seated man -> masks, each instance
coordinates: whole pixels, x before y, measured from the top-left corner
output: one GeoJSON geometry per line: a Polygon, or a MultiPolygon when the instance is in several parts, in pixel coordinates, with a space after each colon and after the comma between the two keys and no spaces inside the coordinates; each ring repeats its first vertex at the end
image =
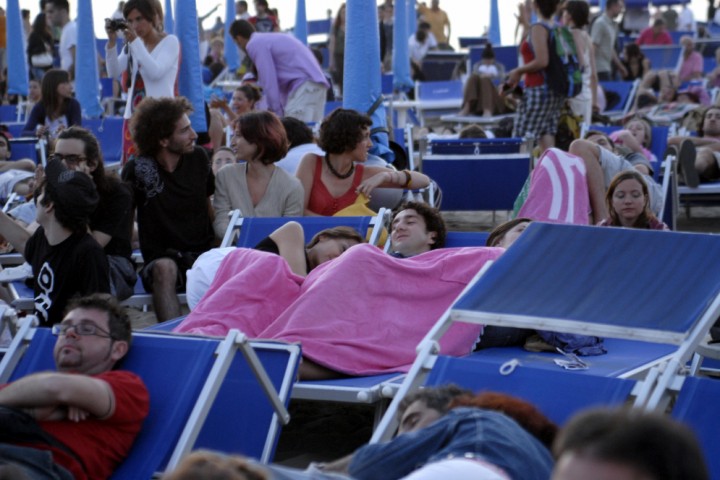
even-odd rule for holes
{"type": "Polygon", "coordinates": [[[501,393],[485,392],[477,395],[453,385],[426,388],[406,396],[398,410],[400,425],[397,436],[388,442],[369,444],[361,447],[349,456],[329,464],[313,464],[306,472],[273,465],[261,465],[256,462],[236,457],[234,462],[226,462],[205,452],[188,456],[175,471],[168,476],[168,480],[181,480],[211,477],[213,472],[220,479],[218,466],[225,464],[225,468],[248,473],[247,478],[300,479],[406,479],[471,478],[491,480],[509,479],[548,479],[554,462],[548,450],[558,428],[534,406],[522,400],[501,393]]]}
{"type": "Polygon", "coordinates": [[[54,326],[53,331],[58,337],[53,353],[57,372],[42,372],[26,376],[0,389],[0,404],[3,414],[14,414],[27,425],[35,424],[35,435],[31,441],[25,436],[15,442],[9,421],[4,420],[0,442],[0,475],[4,478],[109,478],[116,467],[127,455],[149,411],[149,398],[147,390],[141,379],[133,373],[112,369],[129,351],[131,340],[131,325],[126,314],[111,297],[97,294],[73,300],[61,323],[54,326]],[[5,477],[3,471],[12,476],[5,477]]]}
{"type": "Polygon", "coordinates": [[[668,145],[679,149],[678,158],[681,173],[686,185],[692,188],[697,187],[699,183],[720,179],[720,106],[710,106],[705,112],[702,118],[701,126],[698,130],[698,136],[673,136],[668,141],[668,145]]]}
{"type": "Polygon", "coordinates": [[[424,203],[416,202],[407,202],[400,207],[393,218],[392,225],[390,255],[399,258],[406,258],[443,247],[446,235],[446,227],[440,212],[424,203]]]}
{"type": "Polygon", "coordinates": [[[45,171],[45,180],[37,190],[37,221],[40,227],[31,235],[4,212],[0,212],[0,230],[16,251],[23,252],[24,259],[31,265],[34,277],[35,311],[42,326],[50,326],[60,322],[68,300],[74,296],[95,293],[110,293],[108,260],[101,246],[88,231],[88,222],[98,203],[98,194],[90,177],[84,173],[67,169],[59,158],[49,162],[45,171]]]}

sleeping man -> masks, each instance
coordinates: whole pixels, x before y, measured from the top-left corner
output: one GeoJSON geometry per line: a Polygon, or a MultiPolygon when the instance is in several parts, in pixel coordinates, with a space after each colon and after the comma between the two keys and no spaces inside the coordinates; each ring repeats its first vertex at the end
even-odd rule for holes
{"type": "MultiPolygon", "coordinates": [[[[433,210],[417,204],[410,208],[402,208],[397,215],[391,237],[395,254],[389,255],[373,245],[362,244],[351,247],[340,256],[315,268],[304,278],[293,273],[283,257],[249,249],[238,249],[226,257],[206,295],[175,331],[223,337],[231,327],[239,329],[252,338],[267,338],[302,343],[304,361],[300,369],[301,379],[329,378],[344,375],[367,375],[407,370],[416,356],[414,348],[486,261],[496,259],[504,250],[497,248],[442,249],[446,231],[439,216],[429,220],[422,214],[433,210]]],[[[443,352],[453,355],[462,355],[470,352],[480,332],[479,325],[454,325],[441,341],[443,352]]]]}

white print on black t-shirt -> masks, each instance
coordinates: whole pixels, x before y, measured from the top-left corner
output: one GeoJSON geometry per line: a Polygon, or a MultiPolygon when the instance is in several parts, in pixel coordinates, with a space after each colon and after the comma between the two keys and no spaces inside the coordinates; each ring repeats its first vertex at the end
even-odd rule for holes
{"type": "Polygon", "coordinates": [[[52,302],[50,295],[54,288],[54,272],[48,262],[44,262],[36,278],[36,284],[39,288],[40,291],[35,298],[35,307],[36,313],[39,318],[41,324],[45,324],[49,319],[49,309],[51,308],[52,302]]]}
{"type": "Polygon", "coordinates": [[[144,191],[146,199],[151,198],[161,193],[164,188],[164,183],[161,181],[157,164],[154,160],[146,157],[137,157],[135,161],[135,174],[137,181],[137,183],[141,190],[144,191]]]}

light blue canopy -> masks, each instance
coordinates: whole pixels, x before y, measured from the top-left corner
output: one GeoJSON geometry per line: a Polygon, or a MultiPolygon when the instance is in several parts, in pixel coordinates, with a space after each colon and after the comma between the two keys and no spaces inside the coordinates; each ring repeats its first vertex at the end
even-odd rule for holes
{"type": "Polygon", "coordinates": [[[352,0],[347,3],[346,18],[346,36],[345,41],[343,107],[365,113],[377,106],[370,115],[373,121],[372,130],[373,147],[370,152],[390,162],[394,161],[394,154],[388,147],[387,125],[385,108],[382,102],[379,36],[377,6],[375,0],[352,0]]]}
{"type": "Polygon", "coordinates": [[[21,13],[18,0],[7,0],[7,26],[7,38],[16,40],[7,42],[8,47],[7,51],[8,93],[18,95],[27,96],[29,86],[27,61],[24,49],[24,42],[19,39],[24,38],[24,33],[22,27],[21,13]]]}
{"type": "Polygon", "coordinates": [[[91,0],[79,0],[77,14],[77,39],[75,61],[75,87],[76,97],[81,106],[83,117],[88,118],[98,118],[104,113],[100,101],[99,75],[92,6],[91,0]]]}
{"type": "Polygon", "coordinates": [[[207,126],[204,103],[199,47],[198,17],[195,2],[186,0],[176,0],[175,6],[176,20],[176,29],[181,47],[181,58],[179,72],[179,92],[189,100],[194,110],[190,117],[193,129],[198,132],[207,132],[207,126]]]}

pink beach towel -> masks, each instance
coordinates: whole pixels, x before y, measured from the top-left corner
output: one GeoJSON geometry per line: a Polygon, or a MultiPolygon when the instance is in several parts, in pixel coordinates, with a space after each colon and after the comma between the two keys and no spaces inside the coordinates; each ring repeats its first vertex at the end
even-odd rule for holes
{"type": "MultiPolygon", "coordinates": [[[[264,304],[255,300],[248,310],[237,305],[246,303],[242,297],[254,294],[246,288],[254,282],[263,286],[262,291],[271,298],[274,307],[282,304],[270,282],[279,282],[288,299],[293,296],[286,283],[296,280],[273,274],[271,278],[255,278],[252,282],[229,280],[219,287],[214,283],[207,295],[177,330],[222,336],[229,328],[237,328],[256,338],[266,338],[302,343],[303,356],[331,369],[353,375],[366,375],[408,370],[415,357],[415,347],[485,263],[498,257],[505,250],[494,248],[439,249],[407,259],[394,258],[369,245],[358,245],[350,249],[341,256],[313,270],[303,282],[299,296],[289,301],[287,308],[270,323],[265,311],[253,314],[252,310],[265,308],[264,304]],[[234,293],[232,302],[221,301],[227,288],[236,288],[235,281],[244,290],[234,293]],[[257,331],[260,324],[268,324],[264,331],[257,331]]],[[[451,355],[463,355],[470,352],[480,332],[479,325],[457,324],[448,331],[441,342],[441,352],[451,355]]],[[[224,261],[221,271],[227,266],[224,261]]]]}
{"type": "Polygon", "coordinates": [[[579,157],[555,148],[545,150],[532,174],[527,198],[518,213],[518,217],[527,217],[534,220],[552,223],[563,223],[583,225],[587,225],[590,208],[585,165],[579,157]]]}
{"type": "Polygon", "coordinates": [[[300,294],[300,288],[304,278],[293,273],[284,258],[278,255],[252,249],[238,248],[224,258],[209,289],[185,320],[174,330],[178,332],[203,334],[213,336],[224,336],[232,328],[237,328],[250,337],[256,337],[284,311],[300,294]]]}

